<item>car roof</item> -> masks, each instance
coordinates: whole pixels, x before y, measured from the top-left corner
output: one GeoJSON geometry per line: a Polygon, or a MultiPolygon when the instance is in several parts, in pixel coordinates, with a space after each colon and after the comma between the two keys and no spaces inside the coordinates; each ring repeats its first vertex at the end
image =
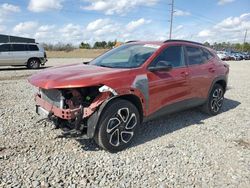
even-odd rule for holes
{"type": "Polygon", "coordinates": [[[31,43],[17,42],[9,42],[5,43],[0,43],[0,45],[5,44],[23,44],[30,45],[28,44],[34,45],[38,45],[38,43],[31,43]]]}
{"type": "Polygon", "coordinates": [[[177,43],[186,44],[190,44],[197,45],[205,47],[202,43],[194,42],[195,41],[182,40],[170,39],[172,40],[160,41],[139,41],[135,40],[126,42],[126,44],[131,43],[143,44],[147,44],[160,45],[160,46],[171,43],[177,43]]]}

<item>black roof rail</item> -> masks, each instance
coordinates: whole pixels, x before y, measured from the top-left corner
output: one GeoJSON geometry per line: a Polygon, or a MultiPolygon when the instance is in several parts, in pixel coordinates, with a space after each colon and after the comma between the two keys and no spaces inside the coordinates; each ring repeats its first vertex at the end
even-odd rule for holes
{"type": "Polygon", "coordinates": [[[133,40],[125,42],[126,43],[138,42],[138,40],[133,40]]]}
{"type": "Polygon", "coordinates": [[[171,42],[185,42],[193,44],[205,46],[201,43],[192,41],[184,40],[173,39],[169,39],[169,40],[164,41],[164,43],[171,42]]]}

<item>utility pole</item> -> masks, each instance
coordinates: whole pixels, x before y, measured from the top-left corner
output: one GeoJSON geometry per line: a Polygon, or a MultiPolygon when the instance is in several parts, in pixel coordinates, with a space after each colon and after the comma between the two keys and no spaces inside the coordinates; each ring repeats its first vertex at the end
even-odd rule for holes
{"type": "Polygon", "coordinates": [[[169,39],[173,38],[172,37],[172,30],[173,20],[174,6],[174,0],[170,0],[173,2],[169,5],[171,5],[171,13],[170,26],[169,39]]]}
{"type": "Polygon", "coordinates": [[[247,33],[247,29],[246,29],[243,43],[242,48],[242,53],[244,50],[244,44],[246,43],[247,33]]]}

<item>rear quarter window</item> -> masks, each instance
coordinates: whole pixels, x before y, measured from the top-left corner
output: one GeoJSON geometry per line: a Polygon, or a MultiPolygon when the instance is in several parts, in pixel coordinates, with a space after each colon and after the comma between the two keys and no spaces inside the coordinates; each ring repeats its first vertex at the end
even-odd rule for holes
{"type": "Polygon", "coordinates": [[[29,52],[30,51],[39,51],[39,49],[37,45],[28,45],[29,52]]]}
{"type": "Polygon", "coordinates": [[[188,46],[186,46],[186,53],[189,65],[195,65],[205,63],[203,62],[207,60],[206,59],[203,55],[203,51],[198,47],[188,46]]]}
{"type": "Polygon", "coordinates": [[[204,55],[208,61],[209,60],[213,58],[214,56],[210,51],[204,48],[202,48],[203,53],[203,57],[204,55]]]}

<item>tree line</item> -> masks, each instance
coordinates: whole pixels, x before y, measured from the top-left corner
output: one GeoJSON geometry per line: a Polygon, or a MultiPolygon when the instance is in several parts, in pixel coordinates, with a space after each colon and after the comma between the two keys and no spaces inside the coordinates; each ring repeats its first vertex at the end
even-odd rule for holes
{"type": "MultiPolygon", "coordinates": [[[[92,46],[90,43],[85,42],[81,42],[79,46],[75,46],[69,43],[67,44],[62,43],[52,44],[43,43],[42,45],[44,46],[45,50],[50,51],[71,51],[78,48],[83,49],[110,49],[114,47],[118,43],[122,44],[121,43],[116,41],[99,41],[95,42],[92,46]]],[[[222,50],[239,51],[250,52],[250,43],[247,43],[247,42],[243,44],[237,43],[224,42],[218,43],[216,42],[212,44],[205,42],[204,45],[208,47],[212,48],[215,50],[222,50]]]]}
{"type": "Polygon", "coordinates": [[[73,44],[69,43],[62,43],[60,42],[56,44],[44,43],[42,43],[43,46],[46,51],[67,51],[65,52],[71,51],[78,48],[83,49],[110,49],[114,47],[117,43],[116,39],[115,41],[107,41],[109,42],[103,41],[99,41],[95,42],[92,46],[90,43],[85,42],[81,42],[79,46],[74,46],[73,44]]]}
{"type": "Polygon", "coordinates": [[[84,49],[110,49],[114,47],[116,45],[117,41],[116,40],[114,41],[107,41],[109,42],[103,41],[99,41],[95,42],[93,46],[92,47],[89,43],[81,42],[81,44],[79,46],[79,48],[84,49]]]}
{"type": "Polygon", "coordinates": [[[205,42],[204,45],[208,47],[213,48],[215,50],[226,50],[235,51],[250,52],[250,43],[247,42],[243,44],[239,43],[222,42],[220,43],[215,42],[212,44],[211,44],[207,42],[205,42]]]}

